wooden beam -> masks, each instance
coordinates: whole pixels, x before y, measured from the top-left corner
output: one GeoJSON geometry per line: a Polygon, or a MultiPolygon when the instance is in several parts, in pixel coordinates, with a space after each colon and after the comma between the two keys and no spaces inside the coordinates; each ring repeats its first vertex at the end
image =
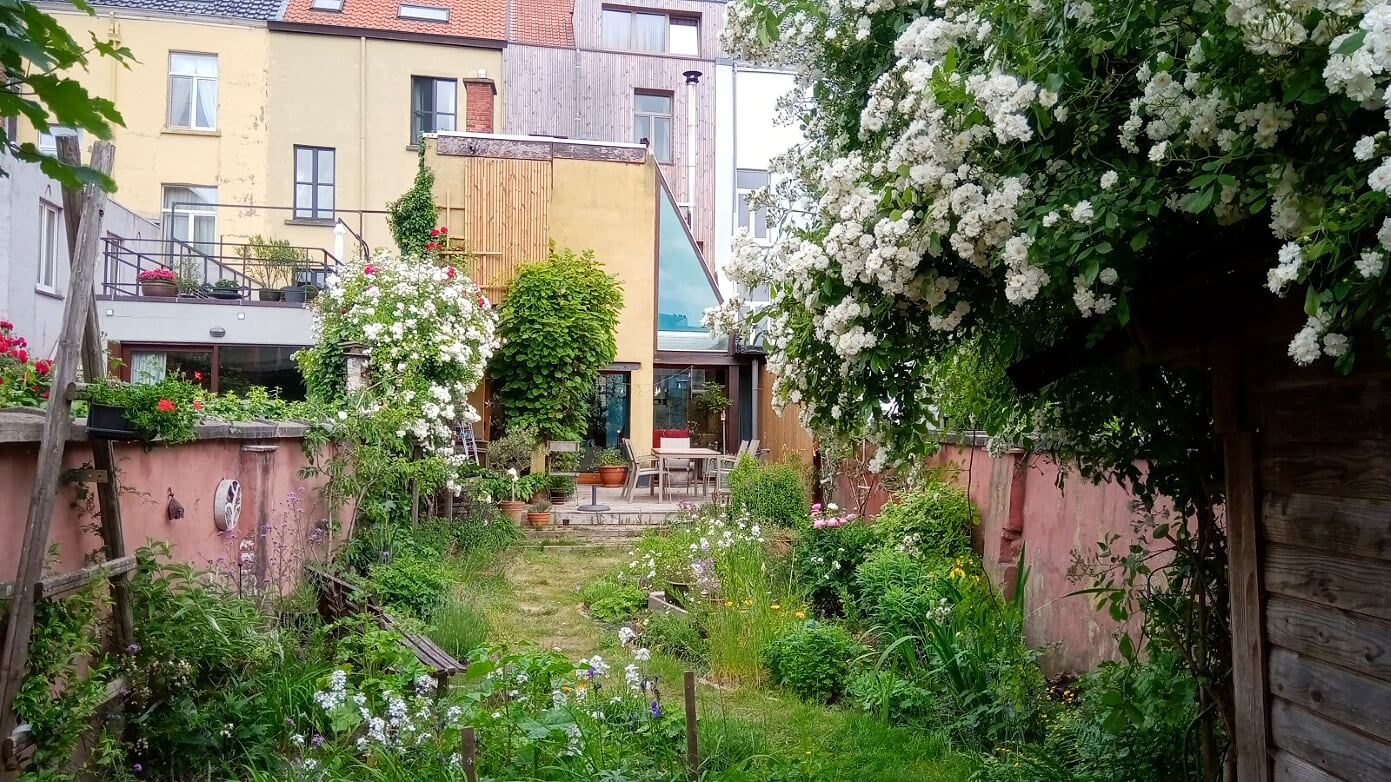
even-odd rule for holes
{"type": "Polygon", "coordinates": [[[119,559],[96,564],[78,570],[49,577],[39,581],[34,590],[36,600],[49,599],[57,599],[81,590],[87,584],[97,578],[110,578],[133,571],[137,565],[136,557],[129,556],[119,559]]]}
{"type": "MultiPolygon", "coordinates": [[[[18,723],[12,705],[26,671],[28,644],[32,633],[35,610],[33,592],[42,575],[67,440],[71,431],[71,402],[50,398],[40,445],[25,530],[21,541],[15,583],[15,598],[10,601],[3,645],[0,649],[0,736],[10,737],[18,723]]],[[[50,373],[50,388],[64,388],[75,379],[83,335],[93,303],[93,286],[107,193],[94,184],[86,187],[82,206],[56,358],[50,373]]],[[[91,167],[103,173],[110,173],[115,149],[109,142],[100,141],[94,144],[91,167]]]]}
{"type": "Polygon", "coordinates": [[[1224,435],[1224,449],[1228,533],[1235,732],[1233,739],[1237,755],[1237,778],[1245,782],[1269,782],[1271,778],[1268,714],[1269,692],[1265,627],[1263,612],[1253,438],[1248,432],[1224,435]]]}
{"type": "Polygon", "coordinates": [[[106,470],[94,469],[68,469],[63,472],[59,482],[64,484],[83,483],[90,483],[103,484],[108,482],[109,474],[106,470]]]}

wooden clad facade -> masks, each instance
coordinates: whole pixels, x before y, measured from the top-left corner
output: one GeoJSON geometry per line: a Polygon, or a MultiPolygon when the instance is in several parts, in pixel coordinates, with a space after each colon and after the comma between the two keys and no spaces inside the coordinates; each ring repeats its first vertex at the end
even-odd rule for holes
{"type": "Polygon", "coordinates": [[[696,108],[697,143],[695,152],[696,182],[693,234],[709,256],[714,249],[716,100],[715,95],[715,60],[720,56],[719,33],[724,17],[724,3],[718,0],[645,0],[609,3],[602,0],[574,0],[573,45],[539,45],[511,43],[504,52],[504,83],[510,86],[503,95],[503,131],[515,135],[548,135],[590,140],[632,142],[634,138],[634,96],[639,93],[668,94],[672,99],[672,161],[660,167],[678,202],[687,201],[689,156],[686,70],[703,72],[697,91],[696,108]],[[604,7],[666,13],[674,17],[698,19],[699,55],[691,57],[657,53],[603,49],[602,20],[604,7]]]}
{"type": "Polygon", "coordinates": [[[759,428],[756,436],[761,438],[760,447],[768,449],[770,461],[779,461],[789,454],[798,454],[803,464],[811,464],[815,451],[815,441],[811,433],[801,425],[798,406],[781,407],[776,404],[773,395],[774,377],[761,362],[753,370],[760,373],[757,404],[759,408],[759,428]]]}
{"type": "MultiPolygon", "coordinates": [[[[1391,781],[1391,423],[1391,367],[1360,365],[1349,377],[1338,376],[1328,368],[1295,367],[1281,345],[1229,353],[1225,371],[1219,351],[1214,392],[1216,423],[1226,448],[1239,780],[1391,781]],[[1235,403],[1224,411],[1223,398],[1235,403]]],[[[1376,339],[1365,339],[1368,354],[1376,339]]]]}
{"type": "Polygon", "coordinates": [[[468,257],[456,262],[481,286],[492,301],[498,301],[520,264],[545,258],[548,252],[550,208],[552,187],[552,168],[550,160],[523,160],[486,157],[463,158],[457,176],[439,183],[438,203],[442,209],[441,224],[449,228],[453,238],[463,240],[468,257]]]}

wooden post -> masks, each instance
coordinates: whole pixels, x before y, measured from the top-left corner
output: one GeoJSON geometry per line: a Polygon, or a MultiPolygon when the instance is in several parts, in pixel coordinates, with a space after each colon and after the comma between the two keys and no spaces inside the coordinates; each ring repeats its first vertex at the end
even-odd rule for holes
{"type": "MultiPolygon", "coordinates": [[[[86,186],[56,357],[50,375],[51,394],[45,419],[24,535],[21,543],[13,597],[10,603],[3,647],[0,651],[0,743],[10,744],[17,722],[12,705],[27,668],[27,647],[34,627],[36,586],[42,575],[62,468],[65,447],[71,431],[71,402],[64,391],[75,381],[82,340],[93,301],[92,292],[103,216],[108,194],[95,184],[86,186]]],[[[94,144],[91,167],[109,173],[115,148],[107,141],[94,144]]]]}
{"type": "Polygon", "coordinates": [[[1235,734],[1232,738],[1236,752],[1237,778],[1243,782],[1269,782],[1271,776],[1269,720],[1269,685],[1259,542],[1259,511],[1253,436],[1247,431],[1241,418],[1239,353],[1231,346],[1221,346],[1214,350],[1213,373],[1213,399],[1214,427],[1222,441],[1226,487],[1225,500],[1228,529],[1228,546],[1235,734]]]}
{"type": "Polygon", "coordinates": [[[470,726],[462,728],[461,745],[462,763],[467,782],[477,782],[476,761],[476,736],[474,727],[470,726]]]}
{"type": "MultiPolygon", "coordinates": [[[[97,493],[100,527],[107,560],[114,561],[125,556],[123,529],[119,508],[119,485],[113,445],[108,439],[91,439],[94,469],[106,473],[105,485],[98,484],[97,493]]],[[[83,330],[81,360],[82,373],[85,383],[95,383],[107,375],[94,293],[88,293],[91,300],[83,330]]],[[[128,574],[120,573],[110,579],[113,601],[113,632],[110,638],[112,648],[122,650],[134,643],[133,614],[130,600],[128,574]]],[[[79,215],[83,210],[82,193],[70,188],[63,188],[63,197],[69,246],[70,268],[78,257],[80,220],[79,215]]],[[[82,152],[75,136],[61,136],[56,139],[59,159],[67,163],[80,165],[82,152]]]]}
{"type": "Polygon", "coordinates": [[[685,671],[684,677],[685,723],[688,773],[690,777],[694,778],[698,775],[700,763],[699,757],[696,713],[695,674],[691,671],[685,671]]]}

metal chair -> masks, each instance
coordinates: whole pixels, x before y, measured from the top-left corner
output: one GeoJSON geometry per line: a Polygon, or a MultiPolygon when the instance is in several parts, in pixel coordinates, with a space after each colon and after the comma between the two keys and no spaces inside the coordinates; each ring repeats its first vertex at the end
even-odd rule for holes
{"type": "Polygon", "coordinates": [[[625,457],[629,462],[627,479],[622,494],[623,499],[631,499],[639,479],[644,476],[649,476],[649,495],[655,495],[656,481],[660,479],[661,471],[655,456],[637,457],[629,438],[622,438],[621,444],[625,457]]]}

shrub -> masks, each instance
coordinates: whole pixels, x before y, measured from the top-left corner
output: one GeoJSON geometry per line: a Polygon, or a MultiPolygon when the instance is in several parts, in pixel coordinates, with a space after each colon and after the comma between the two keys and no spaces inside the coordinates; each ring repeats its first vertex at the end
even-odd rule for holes
{"type": "Polygon", "coordinates": [[[859,594],[857,605],[862,616],[888,638],[922,634],[925,616],[940,604],[943,597],[942,583],[948,576],[951,565],[930,565],[902,551],[887,549],[874,553],[857,569],[854,580],[859,594]]]}
{"type": "Polygon", "coordinates": [[[591,616],[599,620],[609,622],[620,622],[629,618],[646,607],[648,598],[645,592],[633,584],[621,584],[606,580],[590,582],[581,589],[581,599],[588,606],[591,616]]]}
{"type": "Polygon", "coordinates": [[[906,675],[894,669],[865,668],[857,671],[852,675],[847,690],[847,698],[864,711],[876,715],[887,723],[900,724],[922,720],[933,712],[940,700],[935,693],[923,686],[923,681],[917,677],[906,675]]]}
{"type": "Polygon", "coordinates": [[[428,621],[442,602],[450,586],[444,567],[440,562],[411,556],[405,556],[386,563],[372,566],[370,570],[369,587],[387,609],[399,611],[416,618],[428,621]]]}
{"type": "Polygon", "coordinates": [[[641,639],[643,644],[650,649],[660,651],[682,660],[695,663],[704,663],[708,660],[709,646],[707,639],[702,636],[700,627],[694,618],[674,613],[654,613],[643,621],[641,639]]]}
{"type": "Polygon", "coordinates": [[[468,654],[485,643],[490,629],[488,619],[467,600],[454,596],[447,599],[435,612],[427,635],[446,652],[458,660],[465,659],[468,654]]]}
{"type": "Polygon", "coordinates": [[[809,620],[786,635],[773,641],[764,649],[762,656],[769,673],[771,682],[788,690],[804,700],[815,702],[832,702],[844,693],[852,659],[859,653],[860,647],[843,629],[836,625],[809,620]]]}
{"type": "MultiPolygon", "coordinates": [[[[520,423],[514,423],[508,427],[504,435],[495,439],[489,443],[487,453],[489,465],[497,470],[505,471],[511,468],[523,473],[530,467],[532,454],[539,440],[537,429],[531,425],[520,423]]],[[[518,499],[525,500],[520,486],[517,490],[518,499]]],[[[502,498],[510,498],[510,492],[505,492],[502,498]]]]}
{"type": "Polygon", "coordinates": [[[919,488],[902,493],[884,507],[874,521],[874,529],[883,545],[902,549],[932,560],[949,560],[970,555],[972,551],[970,539],[971,526],[976,522],[975,515],[968,495],[939,478],[933,478],[919,488]]]}
{"type": "Polygon", "coordinates": [[[759,465],[752,457],[745,455],[730,473],[730,507],[734,514],[746,513],[754,518],[787,527],[803,525],[809,516],[808,492],[800,468],[794,464],[759,465]]]}
{"type": "Polygon", "coordinates": [[[859,589],[854,575],[877,544],[878,539],[870,524],[853,521],[842,525],[804,530],[799,536],[793,551],[793,566],[796,579],[806,593],[808,601],[819,610],[828,613],[841,613],[854,604],[859,589]]]}

